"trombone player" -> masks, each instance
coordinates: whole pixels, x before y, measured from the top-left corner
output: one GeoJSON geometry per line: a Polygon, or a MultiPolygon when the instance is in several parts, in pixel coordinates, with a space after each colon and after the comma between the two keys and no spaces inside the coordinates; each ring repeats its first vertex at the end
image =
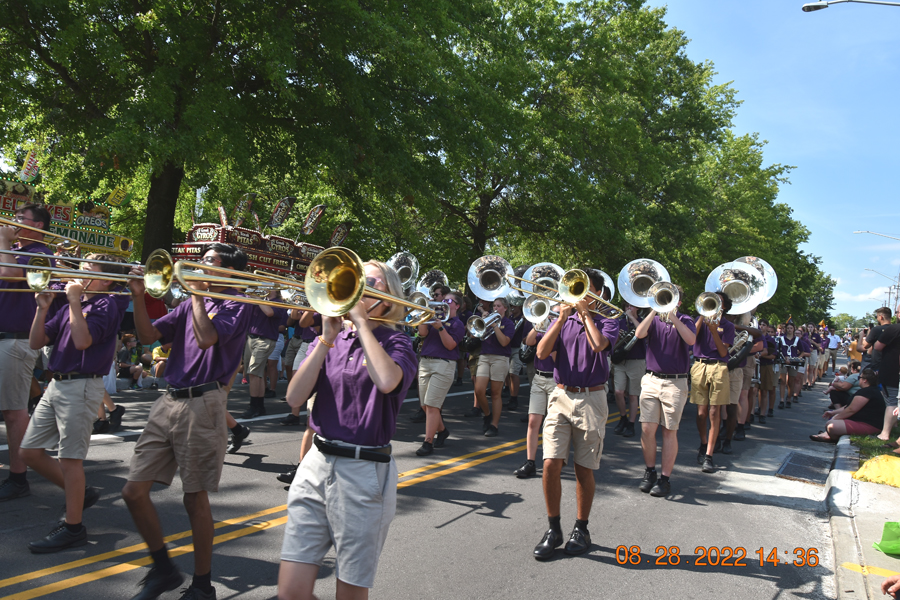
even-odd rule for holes
{"type": "MultiPolygon", "coordinates": [[[[9,477],[0,484],[0,502],[6,501],[29,495],[30,491],[26,476],[26,465],[20,454],[19,449],[29,421],[27,410],[33,370],[40,350],[29,348],[29,329],[36,312],[36,305],[32,295],[24,293],[2,293],[8,289],[28,289],[25,282],[0,281],[0,389],[4,390],[0,396],[0,410],[6,424],[9,453],[10,470],[9,477]]],[[[0,250],[16,250],[50,257],[54,254],[43,242],[44,236],[38,230],[48,230],[50,222],[50,214],[42,205],[28,204],[16,210],[15,222],[28,226],[28,229],[9,226],[0,226],[0,250]]],[[[25,270],[16,266],[30,262],[29,257],[0,254],[0,277],[25,277],[25,270]]]]}

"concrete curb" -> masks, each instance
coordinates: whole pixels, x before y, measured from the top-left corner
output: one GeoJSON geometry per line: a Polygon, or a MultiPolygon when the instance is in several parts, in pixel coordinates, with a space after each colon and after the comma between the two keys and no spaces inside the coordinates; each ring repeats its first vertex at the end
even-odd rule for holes
{"type": "Polygon", "coordinates": [[[849,436],[842,436],[837,445],[833,467],[826,481],[826,504],[829,514],[834,555],[835,586],[838,598],[842,600],[868,600],[867,584],[863,574],[842,567],[843,563],[864,564],[863,554],[859,542],[853,512],[853,505],[858,492],[851,474],[858,469],[858,453],[851,445],[849,436]]]}

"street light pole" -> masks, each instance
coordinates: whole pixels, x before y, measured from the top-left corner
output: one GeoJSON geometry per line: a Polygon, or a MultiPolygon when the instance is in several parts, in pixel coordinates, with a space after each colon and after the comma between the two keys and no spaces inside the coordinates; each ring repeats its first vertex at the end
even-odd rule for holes
{"type": "MultiPolygon", "coordinates": [[[[895,240],[900,241],[900,238],[892,236],[885,234],[869,231],[861,230],[852,232],[855,234],[859,234],[866,233],[879,236],[884,237],[895,240]]],[[[900,6],[900,4],[897,5],[900,6]]]]}
{"type": "Polygon", "coordinates": [[[803,5],[802,8],[803,12],[813,12],[827,8],[831,5],[836,4],[853,2],[866,4],[870,4],[900,7],[900,2],[890,2],[878,0],[829,0],[825,1],[811,2],[803,5]]]}

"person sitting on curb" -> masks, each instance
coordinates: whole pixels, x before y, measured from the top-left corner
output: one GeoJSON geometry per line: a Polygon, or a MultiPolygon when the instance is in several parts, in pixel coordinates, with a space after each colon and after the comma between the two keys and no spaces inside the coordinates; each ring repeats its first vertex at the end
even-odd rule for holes
{"type": "Polygon", "coordinates": [[[861,368],[861,363],[857,361],[851,361],[849,364],[849,372],[845,377],[838,375],[825,391],[825,395],[829,396],[832,404],[828,409],[833,409],[849,405],[856,393],[860,387],[859,381],[861,368]]]}
{"type": "Polygon", "coordinates": [[[875,435],[880,433],[885,411],[885,401],[877,385],[877,375],[870,369],[866,369],[860,376],[860,388],[848,406],[833,410],[825,411],[822,417],[828,419],[825,431],[809,436],[812,441],[821,442],[836,443],[842,435],[875,435]]]}
{"type": "Polygon", "coordinates": [[[126,378],[130,380],[130,389],[134,390],[139,388],[139,383],[143,374],[143,367],[140,363],[140,353],[136,351],[137,341],[134,335],[130,334],[126,334],[122,336],[123,347],[117,354],[118,377],[122,378],[126,378]]]}

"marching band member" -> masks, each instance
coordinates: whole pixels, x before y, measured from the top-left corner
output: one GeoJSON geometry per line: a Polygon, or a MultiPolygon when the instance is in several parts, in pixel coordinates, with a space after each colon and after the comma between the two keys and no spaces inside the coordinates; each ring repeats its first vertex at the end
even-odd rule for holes
{"type": "MultiPolygon", "coordinates": [[[[516,477],[522,479],[531,477],[536,474],[536,455],[540,430],[542,423],[547,412],[547,405],[550,396],[556,388],[553,371],[555,354],[551,353],[547,358],[541,359],[535,356],[534,361],[534,375],[531,381],[526,438],[526,461],[514,473],[516,477]]],[[[525,339],[526,346],[536,346],[543,337],[544,333],[536,331],[527,320],[524,326],[528,329],[525,339]]]]}
{"type": "Polygon", "coordinates": [[[506,316],[509,308],[506,298],[498,298],[493,301],[493,310],[502,318],[493,324],[491,336],[486,332],[482,342],[474,386],[474,395],[483,415],[483,430],[485,437],[497,436],[502,407],[502,387],[509,370],[509,361],[511,352],[510,343],[515,331],[515,323],[506,316]],[[489,408],[486,397],[488,382],[491,386],[491,407],[489,408]]]}
{"type": "MultiPolygon", "coordinates": [[[[798,358],[805,358],[810,355],[808,343],[795,334],[795,326],[791,320],[785,326],[785,335],[778,337],[778,350],[785,359],[798,358]]],[[[778,408],[791,408],[791,399],[796,402],[802,383],[801,375],[797,367],[787,364],[783,366],[784,371],[781,386],[782,401],[778,404],[778,408]],[[787,391],[789,395],[785,397],[785,384],[787,384],[787,391]]]]}
{"type": "MultiPolygon", "coordinates": [[[[27,293],[2,293],[6,289],[28,289],[25,282],[0,281],[0,388],[3,392],[0,396],[0,408],[6,427],[7,441],[9,448],[9,477],[0,484],[0,502],[28,495],[30,491],[26,476],[26,464],[20,455],[19,448],[29,422],[28,405],[33,369],[40,351],[29,347],[29,329],[36,311],[35,300],[27,293]]],[[[48,255],[48,260],[53,253],[43,242],[43,234],[26,229],[2,226],[0,230],[0,249],[48,255]],[[14,246],[13,242],[17,237],[20,241],[14,246]]],[[[48,230],[51,216],[45,207],[35,204],[28,204],[16,210],[15,221],[38,229],[48,230]]],[[[0,277],[23,277],[26,271],[14,265],[29,263],[29,257],[0,254],[0,277]]]]}
{"type": "MultiPolygon", "coordinates": [[[[397,417],[409,386],[415,381],[416,359],[409,337],[394,326],[369,319],[377,317],[400,322],[404,313],[403,306],[384,301],[367,312],[377,302],[366,295],[346,314],[355,329],[341,330],[341,318],[323,317],[322,334],[314,341],[289,386],[287,396],[290,406],[299,406],[314,392],[318,393],[309,418],[310,431],[315,432],[314,445],[302,460],[288,494],[288,520],[283,541],[278,586],[279,599],[312,598],[319,567],[333,543],[336,553],[337,598],[366,598],[375,578],[379,556],[396,509],[397,469],[391,453],[390,441],[396,429],[397,417]]],[[[380,262],[371,261],[364,264],[367,285],[402,298],[402,285],[395,271],[380,262]]]]}
{"type": "MultiPolygon", "coordinates": [[[[103,377],[108,374],[115,351],[118,328],[127,304],[108,294],[91,292],[106,292],[118,282],[99,279],[71,280],[64,288],[69,310],[59,310],[48,320],[48,312],[57,295],[52,293],[36,293],[37,309],[32,323],[29,341],[31,349],[39,350],[45,346],[53,346],[48,368],[54,372],[52,381],[35,409],[21,444],[21,456],[28,466],[65,491],[66,503],[66,517],[44,538],[28,545],[32,553],[49,553],[87,544],[87,531],[82,522],[82,512],[99,499],[99,491],[92,487],[86,487],[83,463],[89,448],[94,419],[102,404],[105,392],[103,377]],[[58,446],[57,458],[50,457],[45,450],[58,446]]],[[[124,274],[128,268],[107,265],[84,263],[86,271],[124,274]]],[[[108,255],[92,254],[87,258],[113,262],[121,260],[108,255]]]]}
{"type": "MultiPolygon", "coordinates": [[[[588,523],[595,490],[594,471],[599,467],[608,412],[605,388],[609,373],[608,354],[618,335],[618,321],[594,316],[589,311],[594,301],[587,296],[574,305],[561,305],[559,315],[537,346],[536,359],[546,360],[555,350],[554,376],[557,386],[548,400],[547,416],[543,432],[543,486],[550,527],[532,553],[537,560],[548,560],[563,541],[560,521],[561,471],[568,457],[570,445],[574,447],[576,486],[577,516],[574,527],[564,550],[567,555],[578,555],[587,551],[591,544],[588,523]]],[[[591,293],[607,292],[602,276],[594,270],[587,268],[591,293]]]]}
{"type": "MultiPolygon", "coordinates": [[[[637,339],[646,340],[646,372],[641,381],[641,394],[640,399],[642,432],[641,444],[646,470],[639,489],[656,497],[666,497],[670,491],[670,479],[678,450],[677,433],[684,407],[688,399],[688,375],[690,364],[689,350],[696,342],[696,326],[690,316],[678,313],[679,304],[669,313],[661,317],[653,309],[640,323],[635,332],[637,339]],[[656,432],[662,426],[661,474],[659,479],[655,470],[657,449],[656,432]]],[[[683,290],[677,286],[679,298],[683,297],[683,290]]]]}
{"type": "MultiPolygon", "coordinates": [[[[226,417],[227,390],[240,362],[253,306],[243,302],[207,298],[194,294],[171,312],[151,323],[145,306],[143,281],[136,279],[129,283],[133,296],[135,325],[142,343],[148,345],[158,340],[173,344],[166,371],[169,388],[153,405],[145,428],[135,446],[127,483],[121,492],[137,528],[148,547],[154,564],[142,582],[142,589],[135,600],[150,600],[181,585],[183,576],[169,558],[158,515],[150,498],[150,491],[155,481],[170,486],[177,468],[180,473],[184,495],[184,505],[190,520],[194,550],[194,578],[182,599],[215,599],[216,595],[211,583],[211,566],[214,529],[208,493],[217,491],[223,466],[227,440],[226,417]]],[[[248,257],[233,245],[214,243],[208,245],[200,262],[205,265],[243,271],[248,257]]],[[[209,286],[210,291],[236,296],[240,294],[236,289],[220,285],[209,286]]],[[[143,274],[143,267],[134,267],[132,274],[143,274]]],[[[205,284],[198,282],[191,286],[200,290],[205,284]]]]}
{"type": "MultiPolygon", "coordinates": [[[[266,394],[266,373],[268,361],[270,356],[277,345],[277,340],[287,321],[288,312],[286,308],[258,305],[250,309],[251,321],[243,353],[244,374],[249,381],[250,407],[242,413],[242,418],[247,419],[267,414],[264,403],[266,394]]],[[[269,295],[269,300],[274,300],[278,294],[278,290],[272,289],[269,295]]],[[[274,390],[270,396],[275,396],[274,390]]],[[[277,380],[272,384],[277,384],[277,380]]]]}
{"type": "Polygon", "coordinates": [[[442,421],[441,411],[445,398],[453,383],[456,370],[456,361],[459,355],[457,347],[465,335],[465,325],[456,317],[461,303],[461,293],[448,291],[447,295],[441,294],[442,301],[448,305],[449,317],[446,322],[436,320],[418,326],[418,334],[423,339],[418,370],[419,397],[426,414],[426,428],[425,439],[422,445],[415,453],[419,456],[426,456],[433,453],[433,448],[442,448],[450,433],[442,421]]]}
{"type": "Polygon", "coordinates": [[[510,307],[510,318],[515,324],[514,332],[509,345],[510,352],[509,371],[505,382],[509,392],[509,401],[507,407],[508,411],[515,411],[518,407],[518,395],[520,388],[521,375],[525,372],[525,364],[521,361],[520,351],[524,337],[527,332],[524,326],[527,322],[523,316],[521,305],[514,305],[510,307]]]}
{"type": "MultiPolygon", "coordinates": [[[[616,403],[620,413],[620,419],[614,430],[614,434],[626,437],[634,437],[639,400],[641,393],[641,382],[646,370],[646,348],[643,340],[637,339],[633,345],[627,352],[623,361],[615,366],[614,375],[614,384],[616,403]]],[[[637,311],[635,307],[626,304],[625,312],[619,320],[620,330],[620,335],[638,326],[640,322],[637,317],[637,311]]]]}
{"type": "MultiPolygon", "coordinates": [[[[730,404],[730,380],[727,365],[729,356],[728,347],[733,344],[735,332],[734,326],[730,321],[723,319],[717,324],[711,323],[707,317],[700,316],[696,322],[696,339],[693,348],[694,363],[691,369],[691,385],[690,402],[699,406],[696,421],[701,441],[698,457],[698,463],[702,464],[702,471],[706,473],[716,472],[712,458],[720,426],[721,408],[730,404]],[[709,419],[709,431],[706,424],[709,419]]],[[[717,292],[722,305],[721,314],[727,314],[732,304],[730,299],[723,293],[717,292]]]]}

